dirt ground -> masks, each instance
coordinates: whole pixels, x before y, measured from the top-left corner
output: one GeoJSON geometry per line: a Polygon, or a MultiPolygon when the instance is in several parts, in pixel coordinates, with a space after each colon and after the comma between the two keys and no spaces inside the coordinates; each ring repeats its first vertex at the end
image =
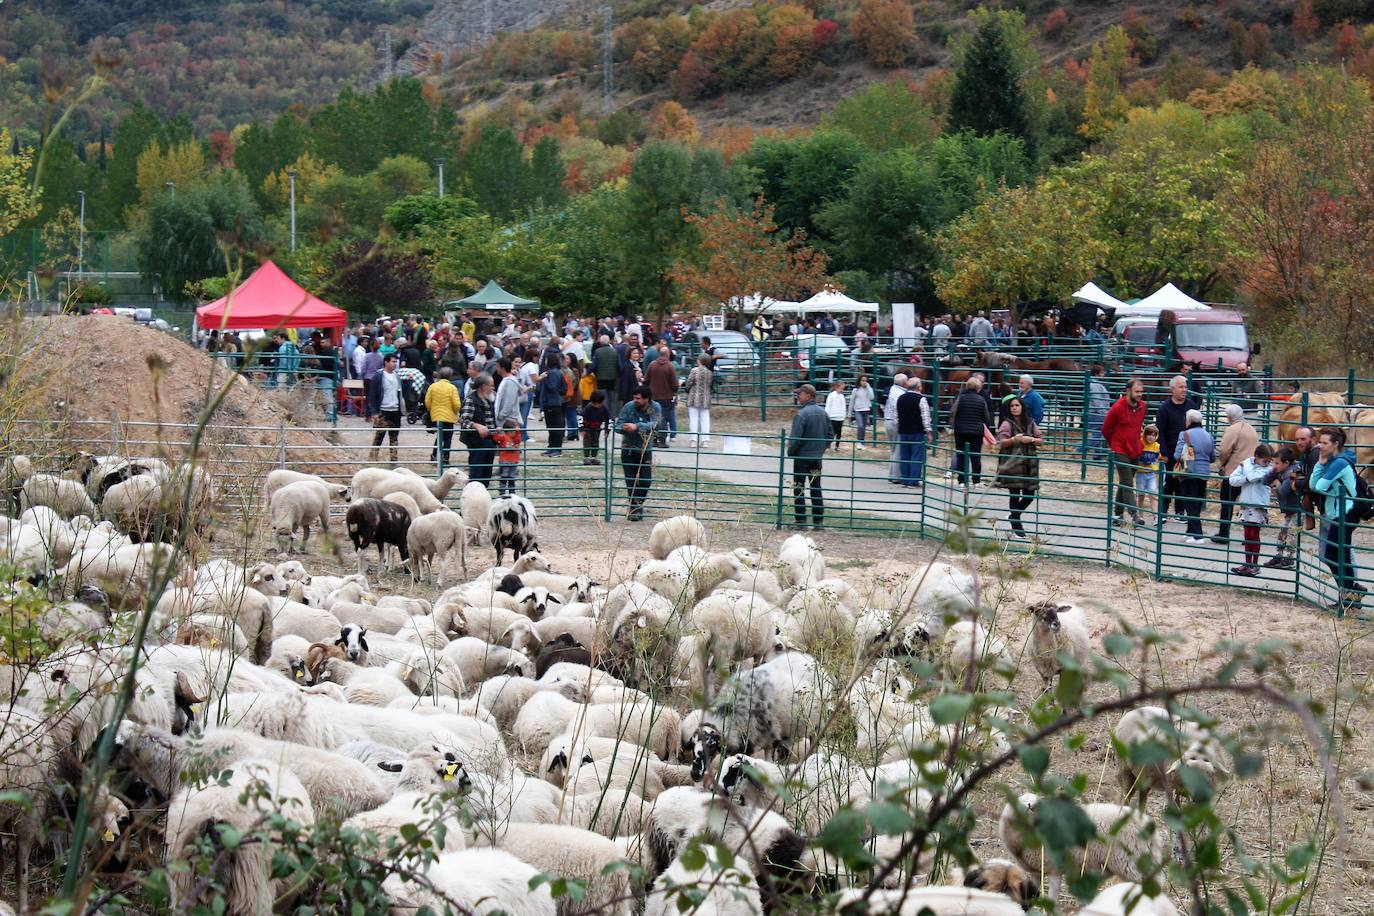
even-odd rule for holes
{"type": "MultiPolygon", "coordinates": [[[[1330,843],[1313,913],[1346,915],[1374,913],[1374,800],[1370,768],[1374,766],[1374,716],[1370,703],[1370,681],[1374,668],[1374,626],[1354,621],[1340,621],[1297,603],[1224,589],[1155,582],[1146,577],[1098,566],[1031,557],[993,554],[977,559],[986,605],[992,609],[994,626],[1018,655],[1022,651],[1029,626],[1022,610],[1028,602],[1051,597],[1084,606],[1098,651],[1103,636],[1125,623],[1172,634],[1148,662],[1130,661],[1128,671],[1152,685],[1175,685],[1204,678],[1219,665],[1215,648],[1220,640],[1278,640],[1288,643],[1281,672],[1268,672],[1265,680],[1277,686],[1290,677],[1300,699],[1324,703],[1323,723],[1337,732],[1339,787],[1345,822],[1344,843],[1330,843]]],[[[1288,849],[1316,830],[1322,796],[1322,778],[1316,754],[1305,744],[1292,716],[1231,695],[1207,695],[1195,704],[1236,728],[1273,730],[1264,768],[1255,779],[1227,784],[1220,797],[1218,812],[1238,832],[1248,856],[1281,861],[1288,849]]],[[[558,572],[587,574],[604,584],[628,578],[643,558],[650,524],[557,519],[540,523],[539,546],[558,572]]],[[[827,557],[828,569],[877,602],[941,549],[935,544],[916,542],[893,545],[887,539],[821,531],[812,535],[827,557]]],[[[1087,801],[1120,801],[1108,737],[1115,715],[1085,725],[1086,742],[1072,753],[1063,746],[1054,747],[1052,768],[1088,774],[1087,801]]],[[[978,826],[975,851],[983,858],[1005,854],[994,832],[1004,793],[998,785],[987,785],[973,797],[978,826]]],[[[747,546],[772,556],[784,535],[770,528],[735,524],[708,526],[713,545],[747,546]]],[[[1028,667],[1013,683],[1020,706],[1028,707],[1040,690],[1039,678],[1028,667]]],[[[434,598],[438,590],[430,585],[412,589],[408,578],[392,574],[379,588],[434,598]]],[[[306,561],[311,570],[351,569],[356,560],[346,545],[338,558],[306,561]]],[[[494,561],[490,547],[469,549],[472,574],[494,561]]],[[[1090,692],[1090,699],[1115,699],[1115,690],[1102,685],[1090,692]]],[[[1150,808],[1158,815],[1163,803],[1156,793],[1150,808]]],[[[1187,902],[1185,889],[1174,888],[1178,903],[1187,902]]],[[[1004,775],[1019,789],[1017,770],[1004,775]]],[[[1234,862],[1234,849],[1222,853],[1234,862]]]]}

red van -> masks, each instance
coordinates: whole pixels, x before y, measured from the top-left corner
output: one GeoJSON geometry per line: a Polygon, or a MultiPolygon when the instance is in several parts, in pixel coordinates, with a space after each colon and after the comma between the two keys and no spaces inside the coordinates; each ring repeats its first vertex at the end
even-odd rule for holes
{"type": "Polygon", "coordinates": [[[1185,363],[1194,363],[1204,370],[1216,368],[1219,364],[1226,369],[1234,369],[1239,363],[1251,361],[1252,352],[1244,316],[1238,311],[1226,309],[1211,309],[1204,311],[1183,311],[1165,310],[1160,313],[1157,330],[1157,340],[1165,355],[1167,365],[1171,370],[1179,368],[1185,363]]]}

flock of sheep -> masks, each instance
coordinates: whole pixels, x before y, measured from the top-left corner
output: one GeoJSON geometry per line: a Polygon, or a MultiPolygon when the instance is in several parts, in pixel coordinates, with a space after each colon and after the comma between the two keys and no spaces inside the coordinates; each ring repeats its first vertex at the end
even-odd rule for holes
{"type": "MultiPolygon", "coordinates": [[[[28,792],[36,804],[0,803],[0,829],[13,833],[19,912],[28,907],[28,860],[43,823],[71,806],[87,755],[106,727],[116,728],[112,787],[97,793],[98,841],[186,860],[219,824],[251,832],[277,812],[306,827],[331,819],[381,838],[403,837],[405,825],[445,821],[441,853],[420,879],[398,867],[384,887],[398,913],[446,905],[519,916],[701,912],[734,916],[781,910],[788,894],[823,894],[839,910],[866,896],[869,913],[1019,915],[1044,893],[1057,904],[1063,873],[1025,833],[1039,799],[1030,793],[1004,809],[997,830],[1009,856],[963,870],[923,858],[889,871],[879,887],[823,850],[815,838],[836,812],[883,803],[924,810],[935,763],[914,763],[923,744],[958,741],[986,760],[1011,752],[1006,736],[988,723],[937,725],[919,696],[932,692],[909,662],[926,657],[955,684],[984,669],[1016,677],[1023,661],[1048,686],[1068,659],[1089,668],[1094,654],[1082,609],[1047,601],[1033,605],[1023,654],[979,619],[978,582],[959,562],[930,562],[888,595],[864,594],[826,572],[825,556],[808,536],[789,536],[769,562],[748,549],[711,550],[704,526],[688,515],[655,524],[645,558],[629,580],[608,586],[551,565],[538,551],[535,508],[520,496],[492,500],[480,484],[463,487],[455,513],[443,501],[463,478],[457,470],[431,481],[404,470],[361,469],[347,487],[291,471],[273,471],[265,482],[265,500],[283,557],[305,548],[312,525],[327,533],[330,502],[343,499],[359,572],[324,576],[289,558],[246,566],[224,558],[192,563],[154,534],[193,524],[215,490],[212,479],[155,462],[93,456],[68,476],[38,473],[25,458],[8,461],[16,517],[0,524],[4,560],[20,574],[9,590],[65,595],[36,621],[51,654],[31,664],[0,663],[0,700],[7,708],[0,748],[0,791],[28,792]],[[116,688],[131,662],[130,639],[149,596],[157,593],[137,671],[135,697],[122,722],[111,721],[116,688]],[[381,593],[393,548],[418,582],[428,570],[438,581],[433,600],[381,593]],[[540,872],[588,882],[585,896],[559,896],[529,881],[540,872]],[[497,549],[497,564],[468,579],[467,548],[486,540],[497,549]],[[442,588],[455,552],[464,566],[462,582],[442,588]],[[371,576],[362,552],[375,545],[381,569],[371,576]],[[644,872],[607,867],[628,859],[644,872]],[[852,719],[852,740],[833,726],[852,719]],[[219,782],[195,775],[230,770],[219,782]]],[[[1146,811],[1149,790],[1178,780],[1182,766],[1216,780],[1228,774],[1219,742],[1161,708],[1131,710],[1113,731],[1122,744],[1159,740],[1179,753],[1143,766],[1118,762],[1124,804],[1086,804],[1098,836],[1072,857],[1068,877],[1090,868],[1117,878],[1081,914],[1177,914],[1167,897],[1147,895],[1141,883],[1171,856],[1167,829],[1146,811]]],[[[229,914],[262,914],[284,904],[270,868],[278,835],[220,853],[218,873],[229,914]]],[[[866,841],[879,863],[889,861],[904,837],[876,835],[866,841]]],[[[174,904],[193,892],[195,873],[184,869],[170,874],[174,904]]]]}

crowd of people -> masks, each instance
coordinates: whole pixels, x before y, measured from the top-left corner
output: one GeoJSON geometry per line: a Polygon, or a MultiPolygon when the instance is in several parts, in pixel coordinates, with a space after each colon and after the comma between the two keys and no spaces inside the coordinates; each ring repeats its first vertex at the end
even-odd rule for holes
{"type": "MultiPolygon", "coordinates": [[[[349,328],[337,348],[317,332],[299,345],[280,332],[269,345],[281,384],[337,357],[342,377],[361,381],[365,394],[360,409],[374,427],[372,459],[386,442],[394,463],[403,417],[418,414],[435,433],[431,459],[450,466],[455,435],[466,449],[469,478],[512,493],[528,443],[530,414],[539,409],[547,433],[544,458],[559,459],[568,445],[579,443],[582,464],[599,465],[604,437],[615,431],[631,520],[641,519],[653,476],[654,451],[677,440],[679,399],[683,400],[691,444],[709,444],[711,400],[719,354],[697,319],[674,320],[659,333],[641,319],[609,318],[587,323],[547,312],[537,320],[480,320],[465,312],[454,323],[384,320],[349,328]],[[701,353],[683,379],[672,349],[695,330],[701,353]]],[[[1133,378],[1114,402],[1098,366],[1091,375],[1084,418],[1093,455],[1113,458],[1112,525],[1148,525],[1146,513],[1183,525],[1186,544],[1230,543],[1233,523],[1239,522],[1243,561],[1230,571],[1246,578],[1260,574],[1261,533],[1275,507],[1279,515],[1274,553],[1262,566],[1291,570],[1298,525],[1320,529],[1321,554],[1339,588],[1338,608],[1360,603],[1365,593],[1353,562],[1351,506],[1356,496],[1356,462],[1341,430],[1300,428],[1293,442],[1277,448],[1262,443],[1246,414],[1257,406],[1261,389],[1245,368],[1237,372],[1227,392],[1226,429],[1215,437],[1204,423],[1202,387],[1192,371],[1174,377],[1162,402],[1148,406],[1143,381],[1133,378]],[[1204,532],[1202,512],[1211,478],[1219,478],[1219,516],[1214,534],[1204,532]]],[[[877,443],[878,410],[891,452],[887,478],[911,490],[924,486],[928,450],[942,427],[952,435],[952,461],[943,476],[961,487],[983,485],[985,449],[997,460],[991,484],[1008,492],[1008,537],[1026,540],[1024,517],[1039,491],[1045,401],[1029,374],[1019,377],[1015,390],[995,399],[984,373],[974,371],[952,399],[938,406],[920,378],[897,373],[882,404],[869,378],[859,372],[851,388],[837,378],[823,397],[812,384],[798,383],[793,392],[798,406],[787,441],[796,527],[824,525],[823,463],[828,449],[838,449],[847,423],[852,425],[855,450],[877,443]]],[[[995,347],[1004,340],[1054,339],[1054,321],[1023,321],[1014,328],[1001,318],[976,315],[966,320],[947,315],[920,319],[916,332],[927,352],[963,345],[995,347]]],[[[881,330],[826,315],[786,327],[761,315],[750,327],[756,340],[792,333],[834,334],[863,349],[881,330]]],[[[205,345],[241,353],[232,335],[205,345]]]]}

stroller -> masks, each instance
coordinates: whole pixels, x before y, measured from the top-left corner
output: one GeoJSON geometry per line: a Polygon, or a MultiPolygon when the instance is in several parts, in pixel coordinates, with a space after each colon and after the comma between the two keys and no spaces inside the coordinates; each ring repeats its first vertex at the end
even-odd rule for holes
{"type": "Polygon", "coordinates": [[[422,371],[411,368],[403,368],[396,371],[401,383],[402,399],[404,403],[407,424],[413,425],[422,422],[427,426],[431,426],[424,398],[428,385],[422,371]]]}

